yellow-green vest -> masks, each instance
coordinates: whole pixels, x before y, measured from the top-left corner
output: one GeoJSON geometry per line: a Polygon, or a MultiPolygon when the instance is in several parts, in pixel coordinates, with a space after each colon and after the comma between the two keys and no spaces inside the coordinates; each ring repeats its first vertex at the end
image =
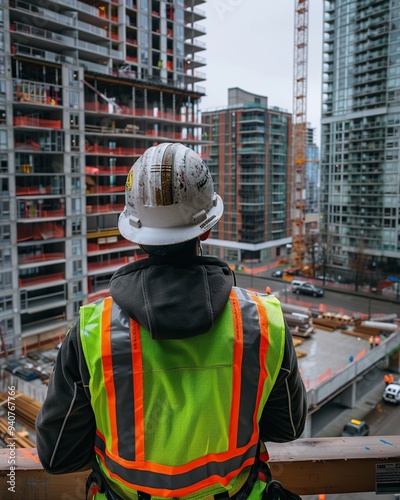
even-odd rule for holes
{"type": "MultiPolygon", "coordinates": [[[[283,358],[285,339],[285,328],[279,301],[273,296],[262,296],[234,287],[225,308],[209,332],[185,339],[173,340],[153,340],[149,332],[125,314],[111,298],[83,306],[80,312],[80,337],[90,376],[89,390],[97,427],[95,445],[95,450],[100,467],[112,488],[123,498],[137,498],[137,491],[144,492],[155,498],[184,498],[190,500],[204,499],[225,491],[231,495],[239,490],[245,480],[254,461],[259,440],[258,424],[265,403],[275,382],[283,358]]],[[[257,483],[250,498],[261,498],[263,484],[257,483]]]]}

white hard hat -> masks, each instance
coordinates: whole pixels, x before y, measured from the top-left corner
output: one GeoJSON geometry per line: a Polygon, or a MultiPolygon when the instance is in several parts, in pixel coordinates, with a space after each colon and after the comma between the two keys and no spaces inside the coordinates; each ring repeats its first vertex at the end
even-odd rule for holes
{"type": "Polygon", "coordinates": [[[126,205],[119,218],[118,227],[123,237],[130,241],[143,245],[171,245],[194,239],[212,228],[223,214],[223,203],[220,197],[215,193],[211,175],[205,163],[195,151],[179,143],[164,143],[148,149],[133,165],[128,175],[125,187],[126,205]]]}

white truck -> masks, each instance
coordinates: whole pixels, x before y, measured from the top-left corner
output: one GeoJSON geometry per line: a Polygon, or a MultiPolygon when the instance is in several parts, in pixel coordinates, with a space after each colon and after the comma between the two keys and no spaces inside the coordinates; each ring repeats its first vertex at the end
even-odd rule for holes
{"type": "Polygon", "coordinates": [[[391,403],[396,404],[400,403],[400,382],[398,381],[393,383],[392,383],[387,386],[384,391],[383,396],[384,401],[391,403]]]}

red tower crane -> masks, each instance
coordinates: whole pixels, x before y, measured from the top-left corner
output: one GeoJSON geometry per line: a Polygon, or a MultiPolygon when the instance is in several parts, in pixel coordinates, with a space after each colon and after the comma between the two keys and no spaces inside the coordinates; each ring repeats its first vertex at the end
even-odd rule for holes
{"type": "Polygon", "coordinates": [[[292,120],[293,134],[293,158],[292,181],[292,239],[291,266],[296,269],[302,269],[306,249],[305,232],[305,226],[306,198],[305,194],[306,186],[306,143],[307,121],[307,83],[308,61],[308,21],[309,17],[308,0],[295,0],[294,45],[293,94],[293,116],[292,120]]]}

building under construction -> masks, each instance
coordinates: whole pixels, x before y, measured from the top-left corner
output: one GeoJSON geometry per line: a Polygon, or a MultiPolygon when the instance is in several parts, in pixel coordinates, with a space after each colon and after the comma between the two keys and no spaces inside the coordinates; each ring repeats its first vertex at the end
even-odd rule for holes
{"type": "Polygon", "coordinates": [[[0,7],[0,18],[3,25],[0,40],[0,138],[1,145],[0,276],[0,328],[3,355],[20,346],[40,346],[62,334],[87,298],[93,299],[106,289],[113,272],[123,264],[140,257],[139,250],[118,234],[117,219],[124,206],[124,183],[131,164],[151,145],[162,141],[180,142],[200,152],[203,144],[198,106],[205,89],[199,85],[206,77],[199,69],[205,65],[205,59],[199,55],[206,48],[200,37],[206,32],[199,23],[206,15],[198,7],[205,0],[121,0],[117,1],[61,0],[31,1],[5,0],[0,7]]]}

